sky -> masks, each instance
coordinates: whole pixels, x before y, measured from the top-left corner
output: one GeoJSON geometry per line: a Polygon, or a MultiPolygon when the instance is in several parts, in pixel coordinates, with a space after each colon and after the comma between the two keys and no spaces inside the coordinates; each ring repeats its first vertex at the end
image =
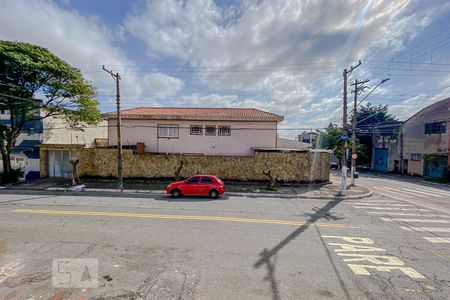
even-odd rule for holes
{"type": "Polygon", "coordinates": [[[115,86],[112,77],[102,70],[102,66],[120,74],[122,108],[145,106],[184,107],[251,107],[284,115],[282,136],[292,136],[304,129],[325,127],[331,122],[342,123],[342,110],[343,70],[362,62],[349,76],[349,103],[353,97],[351,84],[355,80],[369,79],[367,91],[360,95],[360,100],[383,79],[390,79],[372,92],[364,101],[374,104],[388,104],[391,112],[402,121],[431,103],[450,97],[450,2],[446,0],[310,0],[291,1],[287,0],[137,0],[133,1],[115,0],[0,0],[0,39],[27,42],[43,46],[81,71],[98,88],[98,98],[102,112],[114,111],[115,107],[115,86]]]}

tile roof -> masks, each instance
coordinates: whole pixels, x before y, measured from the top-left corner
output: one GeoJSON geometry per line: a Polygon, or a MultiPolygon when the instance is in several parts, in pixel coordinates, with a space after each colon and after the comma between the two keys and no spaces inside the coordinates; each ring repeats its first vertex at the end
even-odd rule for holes
{"type": "MultiPolygon", "coordinates": [[[[281,122],[285,117],[276,114],[252,108],[176,108],[154,107],[138,107],[131,109],[126,109],[121,111],[122,118],[156,119],[171,119],[194,120],[239,120],[244,121],[248,120],[259,121],[274,121],[281,122]]],[[[114,118],[116,113],[112,112],[105,115],[108,118],[114,118]]]]}

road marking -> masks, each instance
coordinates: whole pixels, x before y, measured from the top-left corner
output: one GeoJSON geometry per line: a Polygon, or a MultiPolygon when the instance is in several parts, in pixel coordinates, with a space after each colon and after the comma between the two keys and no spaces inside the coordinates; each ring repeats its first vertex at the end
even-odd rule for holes
{"type": "Polygon", "coordinates": [[[399,218],[389,218],[381,217],[380,219],[384,221],[396,221],[409,222],[428,223],[446,223],[446,224],[450,223],[450,221],[446,220],[427,219],[417,219],[399,218]]]}
{"type": "Polygon", "coordinates": [[[434,193],[440,195],[446,196],[450,196],[450,191],[445,191],[447,192],[442,191],[432,190],[420,188],[413,188],[416,190],[427,192],[434,193]]]}
{"type": "MultiPolygon", "coordinates": [[[[253,223],[287,225],[300,226],[313,223],[310,222],[304,221],[289,221],[285,220],[263,219],[240,218],[234,217],[209,216],[183,215],[172,215],[152,214],[117,212],[84,211],[45,210],[23,209],[15,209],[11,212],[22,213],[42,214],[55,215],[70,215],[93,216],[123,217],[138,218],[163,219],[186,220],[216,221],[251,223],[253,223]]],[[[314,223],[316,225],[321,227],[340,228],[360,228],[352,225],[321,223],[314,223]]]]}
{"type": "Polygon", "coordinates": [[[364,252],[383,252],[387,251],[385,249],[373,247],[356,245],[349,244],[335,243],[328,243],[329,245],[338,246],[341,248],[339,249],[334,249],[335,252],[346,252],[344,251],[357,252],[359,251],[364,252]]]}
{"type": "Polygon", "coordinates": [[[432,243],[450,243],[450,238],[436,237],[424,237],[422,238],[432,243]]]}
{"type": "Polygon", "coordinates": [[[368,238],[340,236],[322,236],[322,238],[340,239],[350,244],[334,243],[326,242],[330,245],[339,246],[340,248],[334,250],[337,255],[346,257],[343,260],[352,271],[355,274],[369,276],[372,274],[367,269],[373,269],[377,271],[388,272],[396,270],[400,271],[411,278],[418,279],[426,278],[414,269],[409,267],[405,267],[403,261],[396,257],[391,255],[383,255],[380,253],[371,254],[367,252],[386,252],[385,249],[366,246],[367,244],[372,245],[376,242],[368,238]],[[360,261],[366,261],[373,264],[370,265],[347,263],[348,262],[358,262],[360,261]],[[362,254],[354,252],[364,252],[362,254]]]}
{"type": "Polygon", "coordinates": [[[373,189],[377,190],[377,193],[383,196],[384,196],[395,199],[403,201],[404,201],[406,197],[408,200],[408,196],[405,197],[405,195],[398,193],[394,192],[390,192],[398,195],[402,197],[402,198],[397,197],[388,193],[385,193],[385,191],[381,189],[377,188],[374,187],[373,189]]]}
{"type": "Polygon", "coordinates": [[[388,193],[398,194],[396,195],[404,196],[404,194],[411,196],[425,198],[432,196],[440,198],[444,196],[435,195],[431,195],[427,193],[413,190],[411,189],[405,188],[401,188],[401,190],[396,189],[387,187],[384,187],[384,189],[386,189],[390,192],[388,193]]]}
{"type": "MultiPolygon", "coordinates": [[[[381,200],[364,200],[364,203],[399,203],[399,201],[391,200],[383,200],[379,199],[381,200]]],[[[348,204],[354,203],[358,203],[362,201],[360,200],[348,200],[343,203],[350,203],[348,204]]]]}
{"type": "Polygon", "coordinates": [[[397,212],[375,212],[369,211],[366,213],[371,214],[381,215],[390,216],[414,216],[429,217],[446,218],[450,218],[450,216],[442,215],[424,214],[409,213],[397,212]]]}
{"type": "Polygon", "coordinates": [[[399,227],[405,230],[412,231],[410,230],[421,232],[450,232],[450,228],[438,227],[423,227],[405,226],[401,226],[399,227]]]}
{"type": "Polygon", "coordinates": [[[417,193],[422,194],[427,196],[431,196],[440,198],[444,197],[444,196],[436,194],[434,194],[431,192],[426,192],[418,190],[411,189],[407,188],[402,188],[402,191],[408,192],[409,191],[414,194],[417,193]]]}
{"type": "Polygon", "coordinates": [[[418,289],[405,288],[404,290],[407,292],[422,292],[423,294],[423,291],[418,289]]]}
{"type": "Polygon", "coordinates": [[[403,266],[404,262],[397,258],[397,257],[389,255],[372,255],[368,254],[350,253],[338,253],[336,254],[340,256],[351,257],[353,258],[346,258],[342,260],[345,262],[355,262],[366,261],[370,262],[374,264],[390,265],[403,266]]]}
{"type": "MultiPolygon", "coordinates": [[[[398,204],[392,203],[394,204],[388,203],[384,203],[380,205],[391,207],[415,207],[415,205],[402,204],[398,204]]],[[[360,206],[372,206],[375,204],[373,203],[358,202],[354,202],[350,204],[352,204],[360,206]]]]}
{"type": "Polygon", "coordinates": [[[375,207],[357,206],[353,206],[351,207],[358,208],[370,209],[379,210],[385,210],[402,211],[416,211],[429,212],[431,211],[426,209],[408,208],[403,208],[385,207],[375,207]]]}
{"type": "Polygon", "coordinates": [[[371,275],[369,271],[365,270],[368,269],[374,269],[378,271],[389,272],[391,272],[391,270],[399,270],[411,278],[418,279],[424,279],[425,277],[416,271],[412,268],[408,267],[390,266],[382,266],[364,265],[348,264],[348,266],[352,269],[355,274],[362,275],[371,275]]]}

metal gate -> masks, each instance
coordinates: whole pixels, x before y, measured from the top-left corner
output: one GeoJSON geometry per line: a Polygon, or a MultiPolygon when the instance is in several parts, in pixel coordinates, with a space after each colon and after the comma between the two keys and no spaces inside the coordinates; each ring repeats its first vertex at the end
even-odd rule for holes
{"type": "Polygon", "coordinates": [[[380,172],[387,172],[388,170],[388,149],[380,148],[375,148],[374,151],[374,160],[373,169],[380,172]]]}
{"type": "Polygon", "coordinates": [[[443,178],[445,175],[447,171],[448,156],[435,156],[434,160],[430,162],[425,160],[425,165],[424,169],[425,177],[434,178],[443,178]]]}
{"type": "Polygon", "coordinates": [[[72,151],[60,151],[54,150],[49,152],[49,161],[48,159],[49,165],[49,177],[60,177],[71,178],[72,174],[72,165],[70,164],[70,160],[72,156],[72,151]]]}

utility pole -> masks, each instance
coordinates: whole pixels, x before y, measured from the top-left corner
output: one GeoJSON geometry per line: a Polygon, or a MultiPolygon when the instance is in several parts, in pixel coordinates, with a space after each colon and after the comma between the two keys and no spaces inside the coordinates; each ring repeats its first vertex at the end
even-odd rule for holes
{"type": "MultiPolygon", "coordinates": [[[[356,66],[351,66],[349,70],[344,68],[343,77],[343,85],[344,83],[343,90],[343,127],[344,135],[347,135],[347,81],[352,71],[358,67],[362,64],[361,59],[356,66]]],[[[341,169],[342,167],[341,188],[341,195],[346,196],[347,192],[347,159],[346,154],[347,156],[347,138],[342,138],[343,142],[342,160],[342,164],[341,169]]]]}
{"type": "Polygon", "coordinates": [[[120,103],[120,93],[119,82],[121,78],[119,74],[120,73],[114,73],[110,70],[107,70],[103,64],[102,68],[103,70],[111,75],[114,80],[116,84],[116,115],[117,137],[117,142],[118,146],[117,150],[118,172],[118,187],[119,189],[123,189],[123,180],[122,151],[121,130],[121,126],[120,103]]]}
{"type": "Polygon", "coordinates": [[[352,129],[352,146],[351,169],[351,185],[354,186],[355,184],[355,179],[356,161],[357,157],[356,144],[356,136],[357,116],[357,112],[358,100],[357,102],[358,93],[364,91],[364,89],[368,87],[367,86],[362,85],[370,81],[368,80],[358,81],[358,79],[355,79],[355,82],[351,85],[354,86],[354,106],[353,110],[352,129]],[[358,86],[361,85],[363,86],[358,86]]]}

